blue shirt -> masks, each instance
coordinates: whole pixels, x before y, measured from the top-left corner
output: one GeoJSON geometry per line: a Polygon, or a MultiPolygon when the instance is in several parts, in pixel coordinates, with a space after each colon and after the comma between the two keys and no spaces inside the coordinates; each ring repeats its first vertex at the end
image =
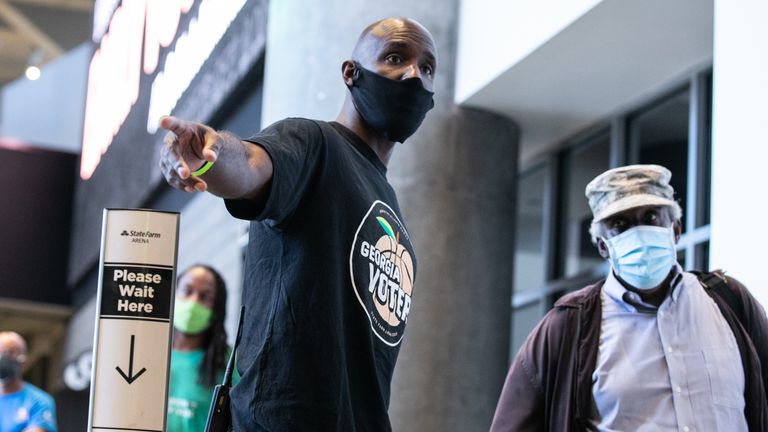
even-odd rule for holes
{"type": "Polygon", "coordinates": [[[695,275],[682,272],[679,266],[669,294],[659,307],[644,303],[636,293],[626,290],[611,272],[601,292],[602,318],[597,364],[593,376],[593,410],[591,424],[594,431],[712,431],[735,432],[748,430],[744,412],[744,372],[737,344],[730,328],[714,302],[701,286],[695,275]]]}
{"type": "Polygon", "coordinates": [[[10,394],[0,395],[0,432],[20,432],[28,428],[35,427],[41,428],[51,432],[57,432],[56,424],[54,402],[51,396],[31,384],[23,383],[20,390],[10,394]]]}

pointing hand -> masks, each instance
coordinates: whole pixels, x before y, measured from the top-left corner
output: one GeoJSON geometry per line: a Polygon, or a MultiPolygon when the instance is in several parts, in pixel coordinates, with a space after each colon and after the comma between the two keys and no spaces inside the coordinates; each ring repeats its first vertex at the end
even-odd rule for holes
{"type": "Polygon", "coordinates": [[[167,182],[176,189],[191,192],[207,190],[207,183],[200,178],[191,176],[191,173],[203,166],[207,162],[215,162],[221,147],[221,140],[219,134],[213,129],[203,124],[186,121],[170,116],[165,116],[160,119],[160,127],[169,131],[164,138],[164,146],[161,154],[160,165],[163,174],[167,182]]]}

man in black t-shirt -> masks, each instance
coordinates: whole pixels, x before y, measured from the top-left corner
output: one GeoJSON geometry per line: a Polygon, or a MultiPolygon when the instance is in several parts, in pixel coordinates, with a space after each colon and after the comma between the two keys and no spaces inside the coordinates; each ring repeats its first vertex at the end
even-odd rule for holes
{"type": "Polygon", "coordinates": [[[335,122],[291,118],[275,123],[247,141],[200,124],[169,117],[161,118],[160,126],[168,130],[160,165],[168,184],[187,192],[208,191],[225,199],[226,207],[233,216],[251,221],[242,299],[246,308],[243,338],[237,356],[241,381],[232,389],[232,410],[235,431],[390,431],[388,412],[392,374],[412,304],[416,264],[411,237],[405,226],[394,192],[386,178],[386,168],[395,145],[414,133],[433,104],[433,77],[436,66],[435,44],[429,32],[418,23],[407,18],[389,18],[372,24],[362,32],[350,59],[342,63],[342,78],[350,91],[335,122]]]}

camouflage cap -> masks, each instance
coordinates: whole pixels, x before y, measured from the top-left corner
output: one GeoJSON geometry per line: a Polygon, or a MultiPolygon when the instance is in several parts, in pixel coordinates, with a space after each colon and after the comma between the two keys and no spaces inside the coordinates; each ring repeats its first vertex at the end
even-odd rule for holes
{"type": "Polygon", "coordinates": [[[674,189],[668,184],[672,173],[666,168],[659,165],[630,165],[609,170],[599,175],[586,186],[585,193],[593,214],[593,223],[598,222],[612,215],[632,208],[651,205],[676,207],[678,203],[674,201],[674,189]]]}

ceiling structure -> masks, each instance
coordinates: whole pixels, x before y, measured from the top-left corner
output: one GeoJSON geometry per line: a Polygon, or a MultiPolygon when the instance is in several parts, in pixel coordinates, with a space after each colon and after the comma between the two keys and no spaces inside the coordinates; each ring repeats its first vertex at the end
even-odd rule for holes
{"type": "Polygon", "coordinates": [[[671,90],[670,83],[680,83],[693,71],[712,63],[714,3],[710,0],[647,0],[639,2],[634,0],[603,0],[521,59],[501,72],[485,86],[460,103],[500,113],[515,120],[521,129],[519,163],[523,169],[571,137],[590,128],[612,114],[624,112],[640,102],[671,90]]]}
{"type": "Polygon", "coordinates": [[[24,76],[26,68],[32,65],[41,66],[78,45],[90,39],[92,24],[92,13],[95,0],[0,0],[0,86],[24,76]]]}

